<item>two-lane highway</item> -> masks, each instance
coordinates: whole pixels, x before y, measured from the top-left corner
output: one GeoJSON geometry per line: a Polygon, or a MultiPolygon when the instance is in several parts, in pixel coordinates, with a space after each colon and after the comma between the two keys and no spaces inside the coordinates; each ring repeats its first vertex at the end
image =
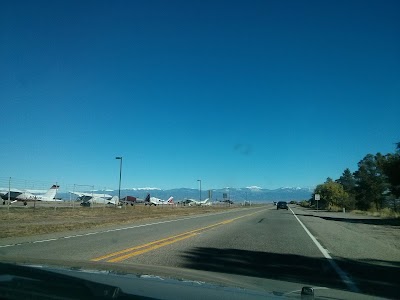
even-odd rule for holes
{"type": "MultiPolygon", "coordinates": [[[[0,257],[6,260],[23,261],[33,257],[36,262],[45,261],[74,262],[74,266],[79,266],[79,262],[90,262],[94,267],[98,263],[103,269],[105,264],[111,268],[120,265],[128,266],[132,265],[161,266],[206,271],[221,275],[226,279],[241,276],[241,282],[247,285],[271,291],[270,281],[283,282],[279,291],[287,292],[305,285],[320,286],[351,290],[352,286],[342,278],[340,268],[336,269],[315,243],[294,215],[291,210],[278,210],[272,204],[258,207],[244,208],[217,213],[180,218],[160,220],[104,230],[93,231],[71,235],[59,235],[44,239],[33,237],[23,243],[1,243],[0,248],[0,257]]],[[[272,289],[277,290],[278,283],[272,289]]]]}

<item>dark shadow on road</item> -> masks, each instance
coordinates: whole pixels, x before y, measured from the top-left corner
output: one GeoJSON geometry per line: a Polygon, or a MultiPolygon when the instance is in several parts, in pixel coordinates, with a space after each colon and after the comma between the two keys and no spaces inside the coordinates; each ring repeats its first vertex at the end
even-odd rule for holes
{"type": "MultiPolygon", "coordinates": [[[[347,289],[345,285],[338,276],[325,258],[308,257],[299,255],[274,253],[231,249],[223,249],[202,247],[198,247],[182,254],[185,268],[240,275],[285,281],[341,289],[347,289]]],[[[353,280],[363,293],[379,296],[394,298],[398,297],[399,283],[400,274],[399,265],[376,265],[381,262],[355,261],[343,259],[335,260],[341,268],[350,275],[353,280]]]]}
{"type": "Polygon", "coordinates": [[[302,214],[296,213],[297,216],[314,217],[320,218],[326,220],[343,222],[350,223],[355,223],[373,225],[394,226],[400,226],[400,218],[387,218],[383,219],[369,218],[368,217],[364,218],[352,218],[351,216],[347,217],[346,216],[340,217],[321,216],[312,214],[302,214]]]}

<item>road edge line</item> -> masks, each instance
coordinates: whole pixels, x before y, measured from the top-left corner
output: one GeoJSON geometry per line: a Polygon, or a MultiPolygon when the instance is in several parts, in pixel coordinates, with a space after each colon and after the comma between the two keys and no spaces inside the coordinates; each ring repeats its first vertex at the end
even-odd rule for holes
{"type": "Polygon", "coordinates": [[[323,255],[328,261],[332,267],[339,276],[341,279],[352,292],[360,292],[360,291],[356,285],[350,278],[347,274],[346,272],[341,269],[330,255],[326,249],[322,247],[322,246],[317,240],[311,233],[303,223],[297,216],[290,207],[289,208],[294,216],[303,228],[314,243],[323,255]]]}

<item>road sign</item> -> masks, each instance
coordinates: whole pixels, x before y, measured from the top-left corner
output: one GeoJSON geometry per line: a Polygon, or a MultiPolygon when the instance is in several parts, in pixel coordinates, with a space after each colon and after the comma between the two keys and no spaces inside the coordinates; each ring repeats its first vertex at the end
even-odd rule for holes
{"type": "Polygon", "coordinates": [[[319,194],[315,194],[314,197],[315,201],[318,201],[316,202],[317,208],[317,212],[318,210],[318,202],[320,199],[320,195],[319,194]]]}

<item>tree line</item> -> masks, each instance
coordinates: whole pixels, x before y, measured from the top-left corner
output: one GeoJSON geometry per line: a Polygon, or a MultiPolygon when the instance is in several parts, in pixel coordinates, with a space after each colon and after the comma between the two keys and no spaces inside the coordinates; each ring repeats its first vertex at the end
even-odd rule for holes
{"type": "Polygon", "coordinates": [[[346,168],[338,179],[334,180],[328,177],[326,181],[322,184],[317,185],[312,196],[311,205],[315,205],[315,193],[320,195],[319,207],[327,209],[338,208],[345,208],[349,210],[358,209],[363,210],[374,209],[381,210],[387,202],[393,210],[398,211],[399,207],[396,204],[396,199],[400,198],[400,141],[396,146],[395,152],[384,155],[380,153],[374,154],[367,154],[358,164],[358,169],[352,173],[349,168],[346,168]]]}

